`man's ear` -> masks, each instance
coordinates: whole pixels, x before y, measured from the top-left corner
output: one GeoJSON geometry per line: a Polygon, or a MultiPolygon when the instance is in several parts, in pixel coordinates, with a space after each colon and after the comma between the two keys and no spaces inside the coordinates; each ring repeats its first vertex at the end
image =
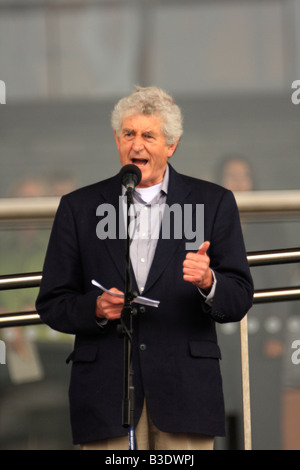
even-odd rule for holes
{"type": "Polygon", "coordinates": [[[180,139],[180,137],[175,143],[168,146],[168,158],[170,158],[175,152],[179,143],[180,139]]]}

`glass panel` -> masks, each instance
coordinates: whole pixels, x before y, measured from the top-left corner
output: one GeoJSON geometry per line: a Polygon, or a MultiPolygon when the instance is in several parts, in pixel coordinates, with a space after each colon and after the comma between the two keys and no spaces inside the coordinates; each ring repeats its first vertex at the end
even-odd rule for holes
{"type": "MultiPolygon", "coordinates": [[[[65,360],[72,350],[73,338],[53,331],[44,325],[33,325],[23,327],[19,326],[0,328],[0,337],[2,348],[0,371],[0,449],[73,449],[69,423],[68,396],[69,368],[65,365],[65,360]]],[[[37,272],[42,271],[42,266],[49,237],[51,223],[39,226],[38,222],[28,222],[21,229],[19,223],[13,227],[11,222],[9,227],[1,225],[0,235],[1,257],[1,275],[37,272]]],[[[0,312],[3,313],[35,310],[35,301],[39,288],[29,288],[4,291],[0,291],[0,312]]]]}
{"type": "Polygon", "coordinates": [[[0,366],[0,392],[1,396],[0,415],[0,450],[37,450],[41,449],[58,450],[67,450],[73,448],[69,422],[68,399],[69,368],[65,365],[65,360],[72,349],[69,339],[62,335],[55,334],[43,325],[33,326],[5,328],[0,331],[1,339],[6,344],[6,364],[0,366]]]}
{"type": "Polygon", "coordinates": [[[161,5],[156,8],[151,39],[152,45],[148,72],[151,83],[159,83],[167,89],[171,88],[178,93],[212,93],[216,96],[222,93],[261,90],[282,90],[285,76],[284,65],[281,7],[280,2],[261,2],[257,3],[249,2],[195,2],[189,5],[175,5],[171,8],[167,5],[161,5]]]}

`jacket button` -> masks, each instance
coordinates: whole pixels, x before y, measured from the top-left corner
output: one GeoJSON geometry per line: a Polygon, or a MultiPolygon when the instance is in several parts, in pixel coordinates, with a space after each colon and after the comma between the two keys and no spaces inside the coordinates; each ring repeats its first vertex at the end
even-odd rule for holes
{"type": "Polygon", "coordinates": [[[142,305],[139,309],[140,314],[141,313],[145,313],[146,312],[146,308],[143,306],[142,305]]]}
{"type": "Polygon", "coordinates": [[[143,351],[147,349],[147,348],[146,344],[142,344],[144,343],[140,344],[140,350],[143,351]]]}
{"type": "Polygon", "coordinates": [[[215,318],[221,320],[225,318],[225,316],[222,312],[216,311],[215,314],[215,318]]]}

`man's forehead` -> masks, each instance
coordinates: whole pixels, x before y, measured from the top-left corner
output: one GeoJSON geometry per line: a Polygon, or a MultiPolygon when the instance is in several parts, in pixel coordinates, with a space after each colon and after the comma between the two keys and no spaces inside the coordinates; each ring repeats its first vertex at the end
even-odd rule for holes
{"type": "Polygon", "coordinates": [[[152,130],[155,131],[161,130],[162,118],[158,115],[145,115],[133,115],[125,116],[122,121],[122,129],[150,131],[152,130]]]}

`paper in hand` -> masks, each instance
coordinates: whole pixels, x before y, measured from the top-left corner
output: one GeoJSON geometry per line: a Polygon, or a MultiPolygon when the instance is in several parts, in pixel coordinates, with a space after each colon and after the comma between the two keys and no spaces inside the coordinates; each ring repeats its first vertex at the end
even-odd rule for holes
{"type": "MultiPolygon", "coordinates": [[[[156,308],[159,306],[160,302],[155,300],[149,299],[145,297],[139,296],[138,296],[134,298],[133,303],[136,303],[149,306],[156,307],[156,308]]],[[[107,289],[95,280],[91,280],[92,284],[99,288],[103,291],[106,292],[111,295],[119,297],[124,297],[124,294],[120,294],[112,292],[107,289]]]]}

